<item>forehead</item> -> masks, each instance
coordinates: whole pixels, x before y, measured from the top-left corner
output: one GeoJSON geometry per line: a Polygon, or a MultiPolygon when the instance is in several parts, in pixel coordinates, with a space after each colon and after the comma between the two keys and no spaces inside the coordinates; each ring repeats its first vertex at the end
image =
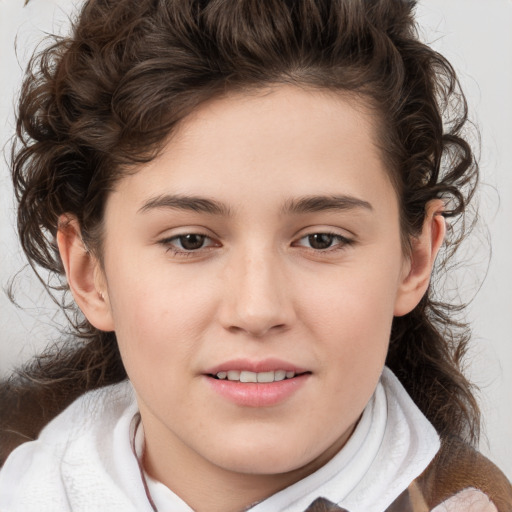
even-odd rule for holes
{"type": "Polygon", "coordinates": [[[243,155],[252,154],[251,148],[257,143],[264,143],[266,149],[273,150],[270,154],[260,154],[262,159],[269,157],[275,158],[293,148],[293,154],[306,153],[313,148],[317,150],[320,144],[326,147],[333,144],[342,145],[353,142],[375,145],[377,138],[378,119],[370,105],[348,93],[286,85],[278,85],[268,88],[251,90],[244,92],[232,92],[204,103],[184,119],[173,134],[171,141],[176,147],[179,142],[183,150],[187,151],[187,143],[197,149],[210,152],[210,156],[220,155],[227,142],[234,158],[237,151],[243,155]],[[294,146],[294,142],[302,142],[294,146]]]}
{"type": "Polygon", "coordinates": [[[277,86],[265,90],[231,93],[204,103],[182,121],[159,156],[153,161],[138,168],[135,173],[121,180],[116,189],[142,196],[154,196],[158,191],[209,196],[230,195],[229,201],[239,200],[240,204],[262,196],[282,201],[294,196],[333,193],[370,196],[389,195],[391,186],[381,153],[376,144],[377,119],[370,108],[351,96],[320,90],[305,89],[293,86],[277,86]]]}

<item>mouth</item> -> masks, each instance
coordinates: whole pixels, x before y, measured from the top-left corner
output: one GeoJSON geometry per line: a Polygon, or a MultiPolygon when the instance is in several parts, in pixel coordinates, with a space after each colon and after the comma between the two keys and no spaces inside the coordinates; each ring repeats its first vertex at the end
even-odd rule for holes
{"type": "Polygon", "coordinates": [[[248,408],[261,408],[271,407],[286,403],[303,388],[310,379],[312,372],[294,366],[281,361],[244,362],[239,360],[229,362],[211,369],[204,374],[211,390],[223,399],[239,407],[248,408]]]}
{"type": "Polygon", "coordinates": [[[272,371],[268,371],[256,372],[244,370],[238,370],[220,371],[214,374],[207,375],[217,380],[224,380],[243,383],[269,383],[278,382],[295,378],[302,375],[312,373],[310,372],[298,372],[282,369],[272,371]]]}
{"type": "Polygon", "coordinates": [[[211,390],[222,399],[238,407],[249,408],[266,408],[285,404],[296,395],[306,386],[313,374],[311,370],[296,365],[286,360],[275,358],[268,358],[258,360],[241,358],[226,361],[210,368],[203,374],[211,390]]]}

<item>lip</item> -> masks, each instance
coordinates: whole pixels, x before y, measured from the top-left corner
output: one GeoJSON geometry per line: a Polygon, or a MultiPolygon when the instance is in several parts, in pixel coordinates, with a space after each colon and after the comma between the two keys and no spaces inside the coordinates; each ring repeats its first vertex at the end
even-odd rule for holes
{"type": "Polygon", "coordinates": [[[217,365],[208,369],[203,373],[206,375],[215,375],[220,372],[226,372],[231,370],[250,371],[255,373],[282,370],[295,372],[297,374],[302,374],[308,372],[308,370],[297,366],[289,362],[275,358],[267,358],[267,359],[256,361],[245,359],[233,359],[217,365]]]}
{"type": "Polygon", "coordinates": [[[234,359],[215,366],[207,370],[204,375],[207,385],[221,398],[235,405],[243,407],[260,408],[276,406],[284,403],[291,398],[304,386],[311,376],[311,372],[286,361],[275,359],[267,359],[259,361],[252,361],[244,359],[234,359]],[[290,379],[268,383],[242,383],[238,381],[221,380],[213,377],[218,373],[234,370],[257,372],[264,372],[282,370],[295,372],[296,376],[290,379]]]}

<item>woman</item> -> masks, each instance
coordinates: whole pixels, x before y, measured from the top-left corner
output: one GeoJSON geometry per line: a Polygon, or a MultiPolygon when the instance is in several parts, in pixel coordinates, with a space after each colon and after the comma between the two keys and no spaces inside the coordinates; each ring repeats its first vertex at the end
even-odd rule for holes
{"type": "Polygon", "coordinates": [[[436,302],[429,279],[449,221],[448,254],[463,235],[453,229],[474,193],[478,172],[470,147],[461,135],[466,119],[465,104],[450,64],[415,38],[412,2],[284,1],[121,2],[87,1],[71,35],[42,54],[24,84],[19,107],[18,135],[23,144],[14,152],[13,177],[19,201],[20,238],[30,261],[64,277],[79,310],[75,320],[76,338],[67,349],[39,361],[3,392],[12,416],[5,421],[4,452],[34,436],[55,416],[35,442],[22,444],[8,458],[0,475],[0,506],[4,510],[354,510],[467,510],[470,502],[484,510],[511,510],[512,490],[501,472],[472,448],[478,439],[479,413],[469,385],[459,366],[468,336],[452,316],[453,306],[436,302]]]}

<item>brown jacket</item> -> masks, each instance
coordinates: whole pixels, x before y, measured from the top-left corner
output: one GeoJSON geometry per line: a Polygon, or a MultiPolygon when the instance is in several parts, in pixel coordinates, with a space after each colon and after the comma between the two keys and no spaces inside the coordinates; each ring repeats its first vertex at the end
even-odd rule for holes
{"type": "MultiPolygon", "coordinates": [[[[438,454],[422,475],[413,481],[405,491],[384,512],[432,512],[468,512],[512,512],[512,487],[506,477],[493,463],[469,446],[458,439],[451,439],[444,442],[442,447],[438,454]]],[[[345,510],[323,498],[317,498],[305,512],[346,512],[345,510]]]]}

